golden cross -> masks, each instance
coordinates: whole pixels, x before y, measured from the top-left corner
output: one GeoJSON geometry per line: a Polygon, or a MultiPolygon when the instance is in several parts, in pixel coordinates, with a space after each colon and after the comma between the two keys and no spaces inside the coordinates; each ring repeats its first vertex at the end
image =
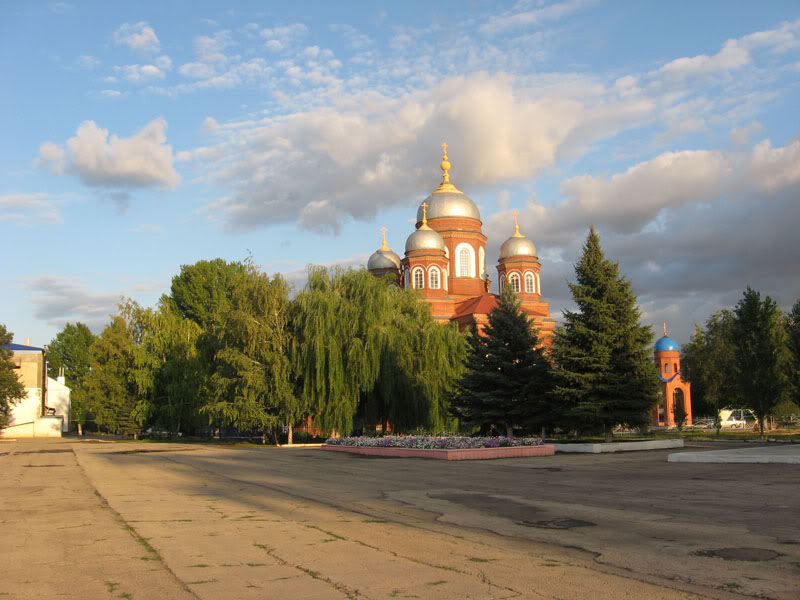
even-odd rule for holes
{"type": "Polygon", "coordinates": [[[448,144],[446,143],[444,143],[441,145],[443,149],[443,158],[444,160],[448,160],[447,151],[448,144]]]}
{"type": "Polygon", "coordinates": [[[425,202],[422,203],[423,214],[422,225],[427,225],[427,210],[428,204],[425,202]]]}
{"type": "Polygon", "coordinates": [[[386,241],[386,236],[387,228],[385,227],[381,227],[380,229],[382,233],[382,245],[381,250],[388,250],[387,244],[386,241]]]}
{"type": "Polygon", "coordinates": [[[514,217],[515,227],[515,235],[519,235],[518,218],[518,210],[514,209],[512,213],[514,217]]]}

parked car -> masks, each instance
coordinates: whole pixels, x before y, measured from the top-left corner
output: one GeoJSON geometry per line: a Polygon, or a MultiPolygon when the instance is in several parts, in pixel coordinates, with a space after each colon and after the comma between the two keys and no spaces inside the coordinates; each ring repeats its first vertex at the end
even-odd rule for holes
{"type": "Polygon", "coordinates": [[[719,411],[720,420],[722,428],[745,428],[747,424],[746,416],[750,416],[750,411],[746,411],[742,409],[734,409],[724,408],[719,411]]]}

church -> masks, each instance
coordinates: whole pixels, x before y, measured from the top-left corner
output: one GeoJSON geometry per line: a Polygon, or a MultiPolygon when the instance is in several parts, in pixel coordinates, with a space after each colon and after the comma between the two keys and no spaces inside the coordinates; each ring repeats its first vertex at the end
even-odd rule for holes
{"type": "MultiPolygon", "coordinates": [[[[430,306],[434,319],[440,322],[455,322],[463,330],[475,325],[480,332],[488,322],[488,315],[498,304],[498,296],[492,293],[485,259],[487,238],[483,233],[480,213],[476,203],[450,181],[450,164],[447,154],[447,144],[443,144],[442,182],[420,205],[417,211],[415,230],[407,237],[403,259],[387,246],[384,227],[382,246],[369,257],[367,269],[377,276],[390,276],[401,288],[417,290],[430,306]]],[[[537,328],[544,345],[551,346],[555,322],[550,316],[548,303],[541,300],[540,265],[535,244],[518,230],[517,211],[514,211],[514,233],[501,245],[498,263],[496,267],[500,290],[510,285],[518,296],[524,311],[537,328]]]]}

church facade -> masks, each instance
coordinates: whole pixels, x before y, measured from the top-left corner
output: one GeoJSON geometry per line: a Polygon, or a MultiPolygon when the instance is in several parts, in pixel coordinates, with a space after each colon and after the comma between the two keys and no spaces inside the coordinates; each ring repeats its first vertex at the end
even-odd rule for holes
{"type": "Polygon", "coordinates": [[[677,425],[675,416],[676,406],[682,406],[686,415],[685,425],[692,425],[691,384],[682,378],[680,366],[680,348],[675,340],[667,336],[666,323],[664,329],[664,336],[657,341],[654,348],[654,360],[657,368],[660,388],[660,396],[658,405],[654,408],[651,417],[651,424],[660,427],[673,427],[677,425]]]}
{"type": "MultiPolygon", "coordinates": [[[[415,230],[407,238],[402,259],[387,246],[384,227],[382,246],[370,256],[367,267],[376,276],[390,276],[402,289],[415,289],[430,306],[434,319],[440,322],[456,322],[462,330],[476,325],[479,331],[488,323],[488,315],[498,304],[498,296],[490,292],[491,283],[486,264],[486,237],[482,231],[482,221],[478,207],[470,198],[450,182],[450,164],[447,154],[447,144],[443,144],[444,151],[441,166],[443,174],[442,183],[418,206],[415,230]]],[[[555,321],[550,318],[549,305],[541,299],[540,265],[535,244],[519,232],[516,210],[514,213],[514,232],[502,245],[496,267],[500,290],[510,285],[518,296],[524,311],[537,328],[544,345],[551,346],[555,321]]]]}

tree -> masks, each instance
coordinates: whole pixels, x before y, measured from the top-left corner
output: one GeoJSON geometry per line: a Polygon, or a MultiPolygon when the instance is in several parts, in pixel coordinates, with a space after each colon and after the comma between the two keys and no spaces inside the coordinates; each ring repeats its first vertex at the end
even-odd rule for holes
{"type": "Polygon", "coordinates": [[[764,437],[764,422],[766,417],[770,415],[778,404],[788,396],[788,384],[786,376],[786,365],[789,359],[786,330],[781,312],[774,300],[767,296],[762,300],[759,292],[753,290],[748,286],[734,310],[733,333],[736,351],[736,358],[732,374],[735,382],[734,395],[738,406],[750,408],[758,419],[761,436],[764,437]]]}
{"type": "Polygon", "coordinates": [[[90,349],[96,338],[85,324],[78,322],[74,324],[67,323],[63,330],[58,333],[48,346],[48,375],[53,378],[57,377],[63,367],[66,384],[71,389],[70,400],[71,407],[70,411],[72,420],[77,422],[78,434],[82,435],[82,427],[86,420],[88,413],[86,381],[89,373],[90,361],[90,349]]]}
{"type": "Polygon", "coordinates": [[[680,401],[675,403],[673,410],[674,420],[678,430],[680,431],[685,423],[689,413],[686,412],[685,403],[681,394],[680,401]]]}
{"type": "Polygon", "coordinates": [[[209,261],[199,261],[192,265],[183,265],[179,275],[173,277],[171,285],[171,296],[179,312],[199,325],[203,330],[214,332],[221,322],[222,314],[229,308],[233,290],[238,286],[241,279],[247,275],[248,267],[242,262],[227,262],[220,258],[209,261]]]}
{"type": "Polygon", "coordinates": [[[696,325],[696,330],[689,343],[684,346],[681,361],[681,374],[684,379],[692,384],[692,401],[694,414],[702,414],[703,406],[707,412],[713,412],[716,416],[719,410],[732,402],[735,384],[731,376],[732,369],[736,359],[736,352],[733,330],[734,314],[729,310],[725,309],[712,314],[707,320],[704,329],[696,325]]]}
{"type": "Polygon", "coordinates": [[[552,426],[553,415],[551,367],[535,331],[522,310],[520,302],[510,286],[506,286],[501,295],[499,304],[488,316],[489,322],[482,335],[473,327],[466,370],[459,383],[459,390],[453,401],[453,410],[462,423],[485,430],[496,424],[504,426],[507,436],[512,437],[515,426],[529,431],[552,426]]]}
{"type": "Polygon", "coordinates": [[[787,364],[787,376],[791,401],[796,405],[800,405],[800,300],[798,300],[792,308],[786,319],[787,342],[789,353],[787,364]]]}
{"type": "Polygon", "coordinates": [[[7,331],[5,324],[0,324],[0,430],[8,425],[10,408],[15,402],[26,397],[26,390],[20,381],[16,371],[15,365],[12,359],[13,352],[2,347],[9,344],[13,341],[13,334],[7,331]]]}
{"type": "Polygon", "coordinates": [[[145,342],[153,317],[152,310],[142,308],[132,300],[124,300],[120,305],[120,313],[112,317],[111,322],[96,339],[90,351],[90,373],[87,379],[87,390],[88,404],[95,415],[97,424],[107,430],[136,438],[153,413],[153,386],[157,363],[156,358],[149,352],[145,342]]]}
{"type": "Polygon", "coordinates": [[[419,301],[416,294],[403,291],[364,270],[358,271],[312,267],[309,271],[308,284],[293,302],[291,318],[293,363],[297,380],[297,395],[319,427],[347,435],[354,429],[356,417],[360,414],[369,423],[390,423],[393,431],[400,432],[420,428],[440,429],[447,425],[448,411],[445,398],[460,374],[465,350],[463,336],[452,326],[441,327],[433,321],[429,307],[419,301]]]}
{"type": "Polygon", "coordinates": [[[583,255],[575,267],[577,283],[569,283],[578,311],[564,311],[564,324],[555,331],[554,354],[557,371],[556,393],[563,403],[564,425],[579,430],[602,430],[607,441],[613,441],[613,428],[618,425],[641,427],[649,423],[649,412],[658,400],[657,373],[651,357],[652,332],[649,327],[640,324],[640,315],[631,283],[619,273],[619,265],[606,259],[601,249],[598,236],[592,227],[585,244],[583,255]]]}
{"type": "Polygon", "coordinates": [[[215,334],[218,350],[215,357],[215,369],[210,380],[212,400],[203,407],[202,411],[216,418],[222,423],[239,429],[260,431],[265,441],[266,433],[282,423],[287,423],[290,429],[297,417],[294,404],[291,365],[289,356],[288,305],[288,285],[279,275],[271,279],[248,264],[246,274],[231,291],[227,309],[223,311],[215,334]]]}

